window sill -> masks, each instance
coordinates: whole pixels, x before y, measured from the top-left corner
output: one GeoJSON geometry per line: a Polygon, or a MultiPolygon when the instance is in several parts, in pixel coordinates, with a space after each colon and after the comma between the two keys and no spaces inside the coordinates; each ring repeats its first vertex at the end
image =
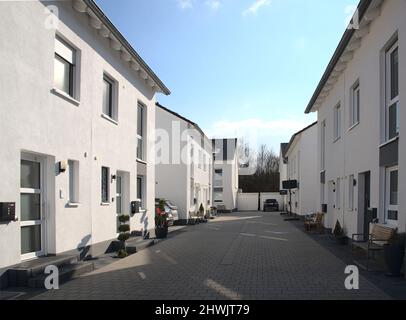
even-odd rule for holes
{"type": "Polygon", "coordinates": [[[399,136],[397,136],[383,143],[378,147],[380,148],[385,147],[385,146],[390,144],[398,140],[399,138],[399,136]]]}
{"type": "Polygon", "coordinates": [[[75,105],[75,106],[79,106],[80,105],[80,101],[77,100],[72,97],[66,93],[56,88],[54,88],[51,90],[51,94],[52,93],[61,98],[62,98],[67,101],[75,105]]]}
{"type": "Polygon", "coordinates": [[[120,124],[118,122],[107,115],[105,114],[101,114],[101,117],[106,120],[116,125],[120,124]]]}
{"type": "Polygon", "coordinates": [[[148,165],[146,164],[149,164],[145,161],[137,158],[136,161],[142,164],[148,165]]]}
{"type": "Polygon", "coordinates": [[[352,131],[352,130],[360,124],[359,120],[358,122],[354,124],[350,127],[349,126],[348,132],[352,131]]]}
{"type": "Polygon", "coordinates": [[[68,202],[67,205],[68,208],[76,208],[80,206],[80,203],[68,202]]]}
{"type": "Polygon", "coordinates": [[[103,202],[102,201],[101,206],[109,206],[112,204],[107,202],[103,202]]]}

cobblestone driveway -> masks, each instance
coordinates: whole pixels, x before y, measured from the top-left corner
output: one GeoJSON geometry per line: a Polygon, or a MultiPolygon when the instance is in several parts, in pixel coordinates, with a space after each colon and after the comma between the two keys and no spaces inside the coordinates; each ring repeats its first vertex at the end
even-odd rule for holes
{"type": "Polygon", "coordinates": [[[344,263],[276,213],[252,213],[238,213],[217,218],[207,224],[190,227],[171,238],[125,259],[109,265],[90,274],[61,286],[60,290],[47,292],[36,295],[33,299],[147,299],[170,300],[184,299],[188,300],[225,299],[389,299],[386,294],[361,276],[359,291],[347,291],[344,287],[344,263]]]}

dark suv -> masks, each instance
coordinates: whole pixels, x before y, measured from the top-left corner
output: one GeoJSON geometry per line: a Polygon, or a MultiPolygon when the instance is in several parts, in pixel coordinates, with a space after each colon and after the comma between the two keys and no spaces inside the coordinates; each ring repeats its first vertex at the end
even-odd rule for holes
{"type": "Polygon", "coordinates": [[[267,199],[264,203],[263,207],[263,211],[266,212],[279,211],[279,203],[274,199],[267,199]]]}

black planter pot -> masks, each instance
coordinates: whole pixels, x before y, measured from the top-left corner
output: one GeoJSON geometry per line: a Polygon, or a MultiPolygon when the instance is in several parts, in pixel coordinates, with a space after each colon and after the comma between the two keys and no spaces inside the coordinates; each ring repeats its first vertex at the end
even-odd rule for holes
{"type": "Polygon", "coordinates": [[[405,253],[405,247],[397,245],[384,245],[384,258],[387,269],[387,276],[396,277],[400,277],[401,275],[401,270],[404,259],[405,253]]]}
{"type": "Polygon", "coordinates": [[[166,227],[160,227],[155,229],[156,237],[158,239],[162,239],[167,238],[168,232],[168,228],[166,227]]]}

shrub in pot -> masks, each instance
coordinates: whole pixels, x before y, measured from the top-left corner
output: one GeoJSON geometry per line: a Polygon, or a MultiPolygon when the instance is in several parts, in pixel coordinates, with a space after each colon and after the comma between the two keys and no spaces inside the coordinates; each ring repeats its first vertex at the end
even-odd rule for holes
{"type": "Polygon", "coordinates": [[[404,260],[405,254],[405,233],[396,233],[392,239],[388,243],[384,245],[384,258],[387,270],[387,276],[396,277],[401,276],[401,271],[404,260]]]}
{"type": "Polygon", "coordinates": [[[156,206],[155,223],[155,230],[156,236],[158,239],[162,239],[167,237],[168,231],[168,225],[167,214],[165,210],[165,202],[164,200],[160,200],[158,205],[156,206]]]}
{"type": "Polygon", "coordinates": [[[121,247],[123,248],[119,250],[117,254],[118,258],[124,258],[128,256],[128,254],[126,248],[126,242],[130,237],[130,227],[127,223],[129,220],[129,216],[121,216],[120,215],[119,220],[122,224],[118,228],[120,233],[117,239],[121,242],[121,247]]]}
{"type": "Polygon", "coordinates": [[[204,219],[204,214],[205,210],[203,204],[200,204],[199,211],[199,217],[201,221],[204,221],[205,217],[204,219]]]}
{"type": "Polygon", "coordinates": [[[337,221],[335,227],[333,231],[334,238],[338,244],[343,245],[347,244],[346,243],[346,237],[343,229],[339,221],[337,221]]]}

